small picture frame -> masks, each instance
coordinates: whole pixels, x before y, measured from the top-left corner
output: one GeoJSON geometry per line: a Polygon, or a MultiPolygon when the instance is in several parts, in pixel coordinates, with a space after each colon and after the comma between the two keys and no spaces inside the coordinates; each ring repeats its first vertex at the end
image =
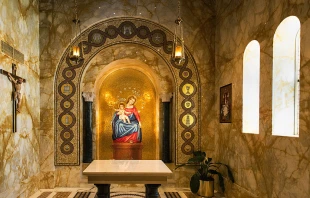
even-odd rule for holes
{"type": "Polygon", "coordinates": [[[231,123],[231,118],[232,112],[231,114],[232,108],[232,84],[230,84],[220,87],[220,123],[231,123]]]}

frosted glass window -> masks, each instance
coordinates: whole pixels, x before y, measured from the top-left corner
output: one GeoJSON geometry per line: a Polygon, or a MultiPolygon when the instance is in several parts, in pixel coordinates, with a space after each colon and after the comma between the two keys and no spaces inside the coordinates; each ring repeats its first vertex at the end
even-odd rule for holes
{"type": "Polygon", "coordinates": [[[254,40],[249,43],[246,48],[244,53],[243,60],[243,103],[242,126],[242,132],[245,133],[259,134],[259,94],[260,72],[260,46],[258,42],[254,40]]]}
{"type": "Polygon", "coordinates": [[[274,135],[298,137],[299,133],[299,80],[300,58],[300,22],[298,18],[294,16],[290,16],[283,20],[275,32],[273,43],[273,62],[272,85],[272,134],[274,135]]]}

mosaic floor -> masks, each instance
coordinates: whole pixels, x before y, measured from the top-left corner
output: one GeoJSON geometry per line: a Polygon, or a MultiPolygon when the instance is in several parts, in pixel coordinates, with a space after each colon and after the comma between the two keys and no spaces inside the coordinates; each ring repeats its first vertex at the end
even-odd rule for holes
{"type": "MultiPolygon", "coordinates": [[[[96,191],[97,191],[96,187],[92,187],[88,188],[65,188],[45,189],[41,189],[29,198],[96,198],[96,191]]],[[[125,185],[119,186],[111,184],[111,198],[145,198],[145,190],[143,185],[139,186],[140,185],[130,186],[123,186],[125,185]]],[[[161,198],[199,198],[200,196],[191,193],[189,189],[168,188],[161,186],[159,189],[159,193],[161,198]]],[[[215,197],[218,198],[223,197],[215,193],[215,197]]]]}

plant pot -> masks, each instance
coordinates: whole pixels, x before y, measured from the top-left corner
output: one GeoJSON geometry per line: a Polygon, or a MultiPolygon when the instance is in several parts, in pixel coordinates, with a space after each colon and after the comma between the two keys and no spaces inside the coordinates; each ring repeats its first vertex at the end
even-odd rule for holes
{"type": "Polygon", "coordinates": [[[199,189],[197,193],[199,195],[205,197],[213,197],[214,195],[214,181],[209,181],[199,180],[200,182],[199,189]]]}

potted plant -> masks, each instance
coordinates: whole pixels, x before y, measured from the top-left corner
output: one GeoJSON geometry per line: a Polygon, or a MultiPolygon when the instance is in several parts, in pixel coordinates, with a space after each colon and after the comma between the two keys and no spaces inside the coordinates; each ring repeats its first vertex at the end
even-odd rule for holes
{"type": "Polygon", "coordinates": [[[190,183],[190,188],[192,192],[196,194],[196,193],[200,195],[200,196],[211,197],[214,195],[214,175],[217,175],[219,179],[219,184],[222,191],[225,192],[224,179],[222,173],[220,172],[221,168],[222,167],[226,169],[227,171],[228,178],[233,182],[234,182],[234,178],[232,174],[232,172],[228,165],[222,163],[216,162],[211,162],[213,158],[208,158],[206,157],[206,153],[201,151],[194,151],[193,153],[193,157],[189,159],[187,163],[179,165],[174,169],[177,169],[186,165],[197,165],[198,167],[197,171],[194,174],[191,178],[190,183]]]}

